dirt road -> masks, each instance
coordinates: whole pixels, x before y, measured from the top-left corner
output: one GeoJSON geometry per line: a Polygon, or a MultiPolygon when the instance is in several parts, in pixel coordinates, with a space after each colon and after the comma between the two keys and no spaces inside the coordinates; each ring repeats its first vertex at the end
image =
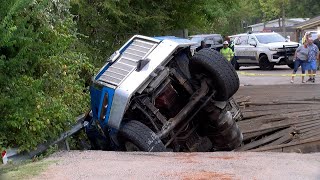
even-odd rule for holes
{"type": "MultiPolygon", "coordinates": [[[[270,71],[263,71],[258,68],[260,67],[241,67],[239,71],[237,71],[240,79],[241,86],[250,85],[274,85],[291,84],[290,81],[291,77],[292,69],[288,68],[288,66],[284,65],[282,66],[275,66],[275,69],[270,71]]],[[[302,84],[301,81],[301,76],[297,75],[297,77],[295,77],[294,85],[298,84],[302,84]]],[[[319,75],[316,78],[316,80],[315,84],[320,84],[320,80],[319,75]]],[[[297,74],[301,74],[301,70],[299,69],[297,73],[297,74]]],[[[306,77],[306,81],[307,79],[309,77],[306,77]]]]}
{"type": "Polygon", "coordinates": [[[48,169],[38,176],[33,178],[36,180],[51,179],[55,180],[68,179],[141,179],[236,179],[320,179],[320,154],[305,154],[265,153],[251,153],[247,152],[243,153],[229,152],[201,153],[143,153],[139,152],[135,153],[107,152],[99,151],[74,151],[70,152],[60,152],[44,161],[57,161],[48,167],[48,169]]]}

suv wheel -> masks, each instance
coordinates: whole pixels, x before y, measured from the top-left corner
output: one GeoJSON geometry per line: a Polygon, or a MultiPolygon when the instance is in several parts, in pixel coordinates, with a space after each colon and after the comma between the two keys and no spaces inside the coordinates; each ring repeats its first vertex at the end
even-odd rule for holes
{"type": "Polygon", "coordinates": [[[166,150],[165,146],[162,142],[152,130],[142,123],[138,121],[132,120],[123,124],[119,130],[118,140],[124,151],[136,151],[157,152],[162,152],[166,150]]]}
{"type": "Polygon", "coordinates": [[[272,70],[274,68],[274,64],[269,61],[267,55],[262,55],[259,59],[259,65],[261,70],[272,70]]]}
{"type": "Polygon", "coordinates": [[[294,69],[294,63],[289,63],[291,64],[287,64],[289,68],[290,67],[292,69],[294,69]]]}
{"type": "Polygon", "coordinates": [[[220,101],[226,101],[236,93],[239,88],[239,79],[237,74],[233,66],[218,52],[214,50],[210,49],[202,49],[193,56],[190,60],[189,66],[190,70],[193,75],[198,74],[203,74],[212,80],[213,84],[211,84],[216,91],[217,89],[217,94],[213,99],[220,101]]]}

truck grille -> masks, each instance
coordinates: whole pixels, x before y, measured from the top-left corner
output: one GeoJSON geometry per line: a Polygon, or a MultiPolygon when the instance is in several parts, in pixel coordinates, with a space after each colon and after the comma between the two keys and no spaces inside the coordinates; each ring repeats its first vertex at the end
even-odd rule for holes
{"type": "Polygon", "coordinates": [[[118,60],[114,63],[99,77],[98,81],[100,81],[114,85],[118,86],[130,73],[136,69],[138,61],[146,57],[150,52],[157,44],[157,43],[140,39],[134,39],[133,41],[125,50],[121,55],[118,60]]]}

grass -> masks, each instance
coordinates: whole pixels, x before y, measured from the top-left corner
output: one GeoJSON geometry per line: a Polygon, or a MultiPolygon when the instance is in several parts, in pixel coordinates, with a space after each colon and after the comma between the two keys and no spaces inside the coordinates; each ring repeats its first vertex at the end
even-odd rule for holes
{"type": "Polygon", "coordinates": [[[33,162],[31,161],[27,161],[17,165],[13,164],[3,165],[5,166],[0,166],[0,179],[17,180],[23,179],[27,179],[40,174],[42,172],[51,164],[55,162],[56,161],[46,161],[42,160],[42,161],[33,162]]]}

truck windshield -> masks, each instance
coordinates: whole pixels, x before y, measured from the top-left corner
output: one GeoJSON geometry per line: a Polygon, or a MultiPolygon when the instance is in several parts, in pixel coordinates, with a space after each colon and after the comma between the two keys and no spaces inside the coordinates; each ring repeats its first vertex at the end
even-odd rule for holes
{"type": "Polygon", "coordinates": [[[265,34],[261,35],[256,35],[256,37],[260,43],[265,44],[279,42],[284,42],[286,41],[285,38],[278,34],[265,34]]]}

